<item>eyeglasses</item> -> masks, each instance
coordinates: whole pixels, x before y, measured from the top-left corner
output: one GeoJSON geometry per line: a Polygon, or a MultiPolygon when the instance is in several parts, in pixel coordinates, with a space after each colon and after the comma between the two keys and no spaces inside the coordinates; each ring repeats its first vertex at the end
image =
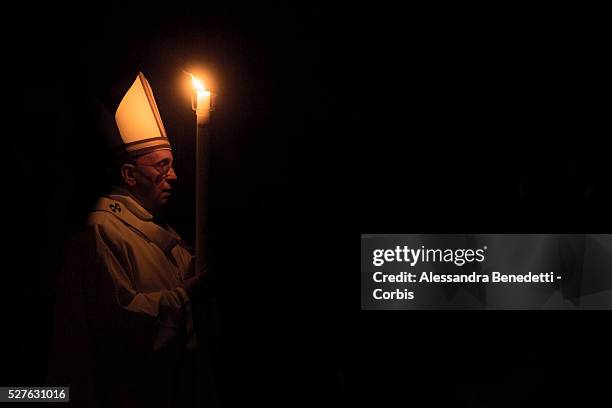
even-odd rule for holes
{"type": "Polygon", "coordinates": [[[169,172],[173,169],[173,167],[174,163],[167,162],[169,163],[161,164],[139,164],[140,166],[144,166],[151,167],[155,168],[159,175],[164,178],[168,177],[169,172]]]}

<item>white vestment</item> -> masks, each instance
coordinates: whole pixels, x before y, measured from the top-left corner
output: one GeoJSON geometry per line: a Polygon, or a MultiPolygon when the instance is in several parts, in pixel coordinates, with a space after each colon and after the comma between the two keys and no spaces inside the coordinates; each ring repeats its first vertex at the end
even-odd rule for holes
{"type": "Polygon", "coordinates": [[[180,243],[180,237],[170,228],[165,229],[153,222],[153,217],[128,194],[120,193],[101,198],[88,219],[84,233],[69,250],[67,263],[60,278],[56,312],[55,346],[51,361],[51,379],[64,385],[72,384],[71,396],[95,406],[179,406],[185,400],[191,400],[194,383],[193,373],[197,341],[195,336],[190,299],[180,283],[193,274],[193,257],[180,243]]]}

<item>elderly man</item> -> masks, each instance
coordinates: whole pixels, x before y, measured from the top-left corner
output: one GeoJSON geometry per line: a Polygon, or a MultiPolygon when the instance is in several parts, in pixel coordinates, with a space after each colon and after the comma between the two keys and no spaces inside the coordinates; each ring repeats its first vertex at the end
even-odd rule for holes
{"type": "Polygon", "coordinates": [[[56,345],[51,364],[52,380],[60,385],[71,385],[71,399],[92,406],[187,406],[194,402],[197,341],[193,326],[191,299],[203,283],[203,274],[193,272],[193,257],[181,244],[181,238],[168,226],[157,222],[156,217],[170,196],[173,182],[178,179],[173,167],[173,155],[150,87],[143,74],[139,74],[118,107],[115,115],[116,131],[109,134],[114,151],[113,174],[117,184],[111,193],[99,199],[89,216],[83,234],[75,241],[59,286],[63,292],[58,295],[56,327],[56,345]]]}

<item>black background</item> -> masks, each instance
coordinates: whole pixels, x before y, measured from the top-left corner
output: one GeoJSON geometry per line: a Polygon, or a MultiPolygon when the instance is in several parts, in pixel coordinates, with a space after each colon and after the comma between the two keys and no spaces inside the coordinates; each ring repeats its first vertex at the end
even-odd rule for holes
{"type": "Polygon", "coordinates": [[[81,10],[56,6],[8,14],[19,23],[5,32],[6,119],[5,218],[6,334],[5,385],[43,385],[52,329],[53,279],[61,264],[62,249],[97,193],[99,146],[87,136],[89,121],[80,115],[83,101],[95,96],[111,106],[117,97],[116,84],[128,82],[142,69],[150,81],[174,149],[180,181],[167,218],[188,241],[193,238],[193,118],[188,99],[180,90],[182,70],[205,65],[216,79],[219,98],[211,150],[211,270],[218,279],[219,345],[216,363],[219,397],[226,405],[261,402],[277,405],[398,401],[417,405],[450,402],[463,406],[520,406],[564,401],[577,402],[606,393],[596,367],[609,365],[608,313],[530,312],[427,312],[375,313],[359,311],[359,233],[376,233],[609,232],[610,187],[607,162],[606,123],[609,63],[596,11],[549,9],[408,9],[262,5],[248,7],[211,4],[194,6],[130,7],[98,3],[81,10]]]}

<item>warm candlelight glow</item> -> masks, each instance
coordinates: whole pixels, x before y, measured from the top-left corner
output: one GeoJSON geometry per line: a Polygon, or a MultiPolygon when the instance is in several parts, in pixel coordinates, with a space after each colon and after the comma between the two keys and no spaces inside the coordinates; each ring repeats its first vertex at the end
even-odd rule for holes
{"type": "Polygon", "coordinates": [[[202,114],[211,110],[211,92],[205,88],[202,82],[198,79],[191,73],[184,72],[192,77],[192,84],[196,91],[196,100],[195,109],[197,114],[202,114]]]}
{"type": "Polygon", "coordinates": [[[199,91],[206,91],[206,89],[200,80],[196,79],[193,75],[194,74],[189,73],[190,77],[191,76],[194,87],[199,91]]]}

